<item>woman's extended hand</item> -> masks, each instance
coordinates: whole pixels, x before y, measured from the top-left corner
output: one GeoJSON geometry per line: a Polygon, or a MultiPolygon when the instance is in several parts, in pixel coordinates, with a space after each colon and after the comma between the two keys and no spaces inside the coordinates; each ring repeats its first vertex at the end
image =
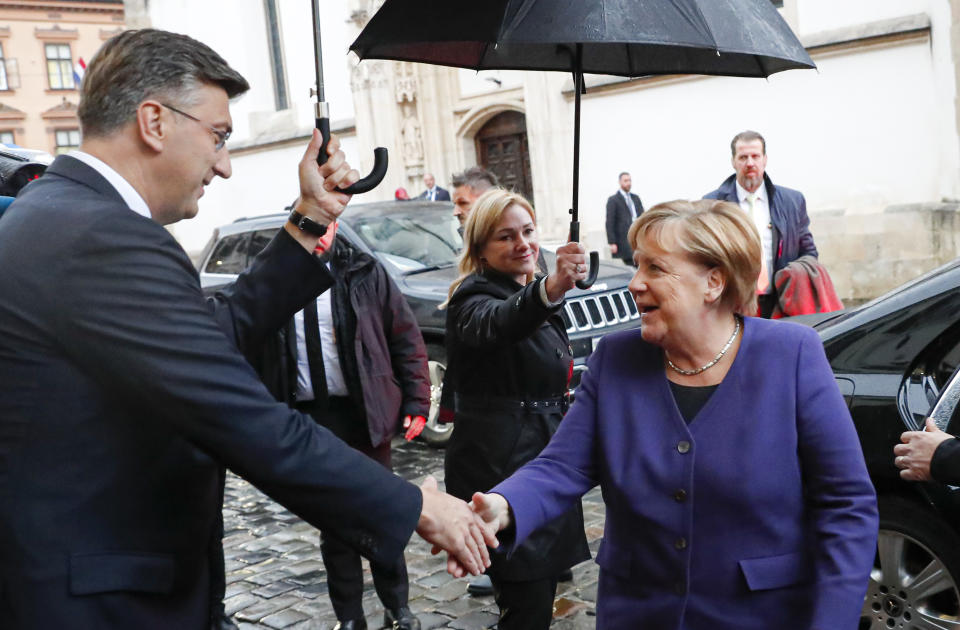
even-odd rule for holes
{"type": "Polygon", "coordinates": [[[502,495],[494,493],[487,494],[478,492],[472,496],[470,507],[484,522],[495,525],[498,532],[509,526],[512,521],[509,505],[507,501],[502,495]]]}
{"type": "Polygon", "coordinates": [[[561,301],[566,292],[574,288],[576,281],[586,279],[588,270],[584,248],[579,243],[571,242],[558,248],[556,252],[557,258],[555,271],[547,276],[545,287],[548,299],[553,303],[561,301]]]}

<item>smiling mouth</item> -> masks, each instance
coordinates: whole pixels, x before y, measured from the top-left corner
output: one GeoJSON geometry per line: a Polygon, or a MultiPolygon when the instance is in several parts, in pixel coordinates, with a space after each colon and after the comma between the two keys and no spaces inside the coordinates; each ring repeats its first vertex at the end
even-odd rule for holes
{"type": "Polygon", "coordinates": [[[642,314],[644,314],[652,312],[659,309],[658,308],[657,306],[645,306],[640,308],[641,315],[642,314]]]}

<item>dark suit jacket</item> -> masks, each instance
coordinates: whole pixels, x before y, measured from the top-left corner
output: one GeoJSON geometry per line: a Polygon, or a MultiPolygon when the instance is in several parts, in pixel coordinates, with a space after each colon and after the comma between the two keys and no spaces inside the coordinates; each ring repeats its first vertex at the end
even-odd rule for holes
{"type": "MultiPolygon", "coordinates": [[[[804,196],[798,191],[780,186],[775,186],[770,178],[765,173],[764,183],[769,201],[775,251],[774,274],[798,258],[805,255],[817,256],[818,254],[812,234],[809,229],[809,219],[804,196]]],[[[705,195],[704,199],[719,199],[739,204],[736,188],[736,175],[731,175],[719,188],[705,195]]]]}
{"type": "MultiPolygon", "coordinates": [[[[450,201],[451,197],[448,190],[438,186],[436,188],[437,192],[435,201],[450,201]]],[[[427,199],[427,192],[425,189],[416,199],[427,199]]]]}
{"type": "Polygon", "coordinates": [[[604,535],[596,560],[600,567],[597,629],[633,628],[641,618],[645,627],[667,630],[683,628],[719,628],[745,630],[849,630],[857,627],[876,548],[878,517],[876,499],[851,417],[834,379],[817,332],[797,324],[746,317],[740,349],[725,378],[689,424],[680,415],[664,371],[662,349],[644,341],[638,329],[604,337],[592,355],[573,404],[552,440],[541,455],[491,491],[504,495],[512,506],[517,541],[574,503],[593,486],[600,484],[606,505],[604,535]]]}
{"type": "Polygon", "coordinates": [[[0,608],[5,628],[204,628],[210,625],[212,576],[223,569],[208,554],[217,537],[221,465],[228,466],[317,527],[333,531],[376,560],[391,561],[402,551],[419,516],[420,492],[342,443],[310,419],[273,400],[240,352],[258,343],[331,282],[323,267],[282,230],[246,274],[207,303],[202,296],[197,274],[183,250],[162,226],[131,211],[112,187],[90,167],[63,155],[22,193],[0,223],[0,440],[0,608]]]}
{"type": "Polygon", "coordinates": [[[635,218],[643,212],[643,207],[639,197],[633,193],[629,193],[634,203],[637,213],[634,217],[621,193],[619,190],[608,198],[606,206],[606,221],[607,243],[617,245],[617,253],[613,256],[633,263],[633,252],[627,238],[628,231],[635,218]]]}

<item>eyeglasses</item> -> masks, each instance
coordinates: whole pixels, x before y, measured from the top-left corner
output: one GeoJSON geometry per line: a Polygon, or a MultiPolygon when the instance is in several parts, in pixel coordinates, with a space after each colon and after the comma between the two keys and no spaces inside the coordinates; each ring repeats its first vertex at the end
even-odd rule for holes
{"type": "Polygon", "coordinates": [[[218,141],[215,146],[215,150],[218,151],[222,149],[231,135],[232,131],[224,131],[216,128],[202,121],[194,116],[167,104],[161,103],[162,106],[185,117],[198,123],[206,128],[216,136],[218,141]]]}

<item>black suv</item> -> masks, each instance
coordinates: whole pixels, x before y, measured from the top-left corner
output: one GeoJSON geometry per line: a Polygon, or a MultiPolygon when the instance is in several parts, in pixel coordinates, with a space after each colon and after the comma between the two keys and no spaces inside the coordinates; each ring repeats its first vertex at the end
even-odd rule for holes
{"type": "Polygon", "coordinates": [[[833,314],[793,318],[814,325],[819,334],[858,431],[868,470],[878,495],[880,518],[878,551],[859,626],[861,630],[895,628],[960,628],[960,489],[937,483],[910,483],[902,480],[894,464],[893,448],[904,430],[921,430],[925,419],[939,402],[944,413],[941,428],[955,435],[960,434],[960,414],[955,406],[960,395],[960,378],[954,378],[960,365],[960,258],[859,308],[833,314]]]}
{"type": "MultiPolygon", "coordinates": [[[[436,307],[446,299],[449,287],[457,275],[457,258],[463,243],[450,204],[442,202],[391,201],[349,206],[342,216],[338,233],[358,249],[373,255],[383,264],[406,298],[414,313],[427,345],[432,392],[432,403],[427,425],[422,435],[429,444],[437,446],[445,443],[453,426],[437,423],[441,386],[446,362],[444,341],[445,313],[436,307]]],[[[602,335],[640,325],[639,314],[627,288],[633,273],[622,264],[602,263],[598,279],[589,291],[574,290],[569,293],[562,313],[572,345],[575,360],[573,388],[578,383],[587,358],[602,335]]],[[[202,287],[208,291],[233,280],[267,244],[286,221],[286,212],[266,216],[240,220],[217,229],[200,257],[199,266],[202,287]]],[[[549,269],[553,268],[555,255],[543,248],[549,269]]]]}

